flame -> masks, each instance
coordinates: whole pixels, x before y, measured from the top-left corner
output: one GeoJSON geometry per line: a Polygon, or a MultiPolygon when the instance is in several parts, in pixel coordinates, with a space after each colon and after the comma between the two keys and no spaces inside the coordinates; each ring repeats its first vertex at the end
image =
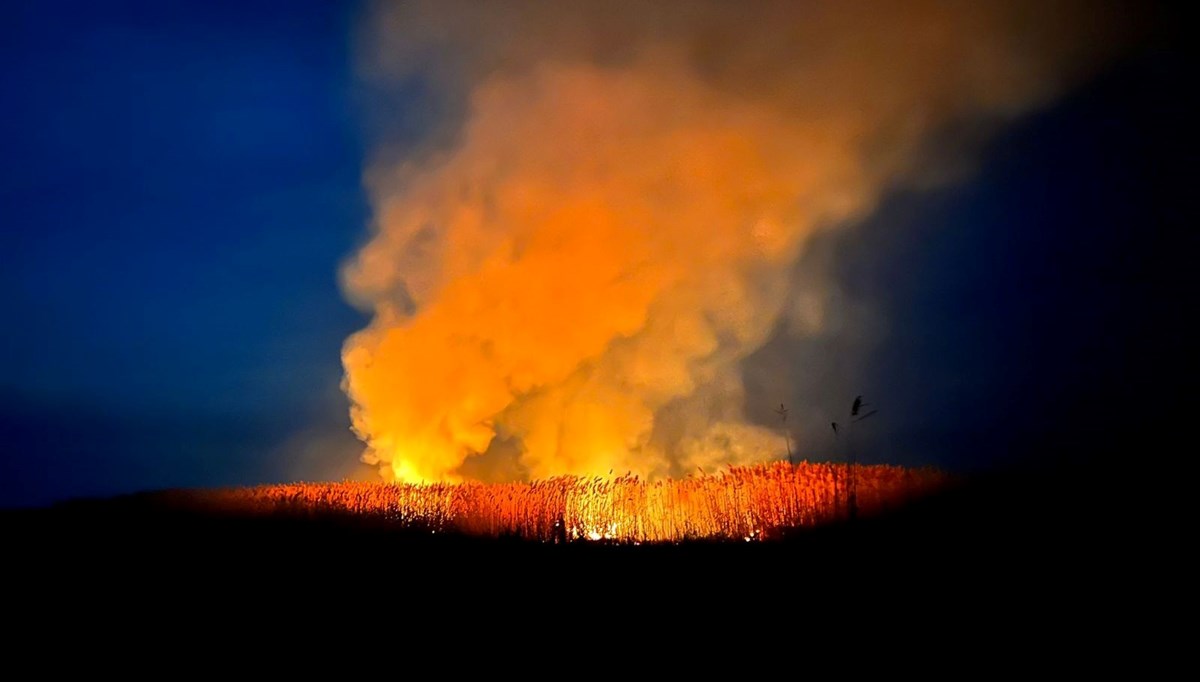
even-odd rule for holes
{"type": "MultiPolygon", "coordinates": [[[[1011,116],[1045,97],[1074,52],[1063,20],[1014,25],[1030,8],[1020,3],[816,5],[786,2],[750,7],[667,2],[643,17],[635,5],[547,3],[521,7],[419,3],[380,10],[370,51],[382,73],[416,69],[417,54],[442,55],[460,71],[439,73],[442,89],[467,92],[459,125],[443,146],[396,161],[382,152],[367,174],[374,212],[373,236],[343,272],[347,294],[374,312],[370,326],[347,339],[343,355],[354,430],[369,446],[364,458],[393,480],[411,482],[462,481],[471,470],[501,469],[503,444],[511,444],[519,477],[591,476],[613,469],[648,477],[679,475],[699,465],[748,464],[778,457],[778,436],[746,420],[740,362],[763,344],[800,297],[808,329],[820,325],[822,291],[792,291],[794,263],[815,232],[851,222],[871,210],[882,191],[912,174],[918,149],[929,133],[952,119],[1011,116]]],[[[624,530],[587,529],[604,537],[624,530]]]]}
{"type": "Polygon", "coordinates": [[[854,480],[858,510],[865,514],[878,514],[945,485],[946,476],[935,470],[876,465],[854,467],[853,480],[846,465],[778,463],[725,469],[722,473],[648,482],[632,475],[613,478],[568,476],[529,483],[485,484],[470,482],[457,484],[303,483],[190,492],[200,504],[261,514],[298,514],[306,516],[345,513],[382,520],[401,528],[423,531],[463,533],[483,537],[517,537],[541,542],[604,541],[628,543],[677,542],[692,539],[719,539],[750,542],[764,540],[785,529],[810,527],[848,517],[847,481],[854,480]]]}

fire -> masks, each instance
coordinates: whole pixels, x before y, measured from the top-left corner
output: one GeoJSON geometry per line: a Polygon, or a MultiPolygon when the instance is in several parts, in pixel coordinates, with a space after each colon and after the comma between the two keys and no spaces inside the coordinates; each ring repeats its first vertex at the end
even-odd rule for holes
{"type": "MultiPolygon", "coordinates": [[[[809,272],[797,292],[796,262],[815,233],[851,223],[871,210],[883,192],[920,172],[922,180],[950,175],[922,164],[918,152],[931,134],[951,122],[1005,119],[1035,104],[1090,50],[1073,37],[1078,27],[1103,24],[1093,9],[1084,23],[1073,21],[1068,7],[1038,11],[1039,3],[761,3],[749,8],[731,3],[535,3],[518,8],[482,3],[383,3],[372,21],[366,61],[383,88],[423,77],[454,127],[427,148],[398,160],[383,147],[366,174],[373,210],[372,237],[343,271],[346,294],[374,315],[370,326],[348,339],[342,353],[353,426],[386,479],[407,482],[452,482],[477,477],[526,480],[627,470],[646,479],[681,475],[697,467],[764,462],[778,457],[778,437],[746,417],[741,364],[780,328],[813,333],[826,324],[826,282],[809,272]]],[[[579,533],[626,537],[642,531],[587,523],[579,533]]]]}
{"type": "Polygon", "coordinates": [[[615,478],[566,476],[529,483],[485,484],[470,482],[457,484],[301,483],[195,493],[200,503],[255,513],[315,515],[347,513],[382,520],[399,528],[462,533],[485,537],[516,537],[540,542],[601,541],[628,543],[677,542],[692,539],[762,541],[781,529],[811,527],[848,516],[848,481],[854,480],[858,509],[867,514],[882,512],[943,485],[946,476],[934,470],[877,465],[855,467],[851,479],[847,465],[776,463],[726,469],[719,474],[647,482],[631,474],[615,478]]]}

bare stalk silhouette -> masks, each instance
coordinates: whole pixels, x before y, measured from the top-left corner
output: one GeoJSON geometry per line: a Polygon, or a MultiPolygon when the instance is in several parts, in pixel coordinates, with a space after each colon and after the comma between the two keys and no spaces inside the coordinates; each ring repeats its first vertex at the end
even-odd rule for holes
{"type": "Polygon", "coordinates": [[[788,411],[782,402],[779,407],[775,412],[777,414],[781,417],[781,426],[785,440],[787,456],[787,460],[789,464],[793,464],[792,457],[792,453],[790,447],[790,436],[787,429],[787,419],[788,411]]]}
{"type": "MultiPolygon", "coordinates": [[[[854,520],[857,515],[857,457],[851,439],[853,428],[839,430],[837,421],[830,423],[836,439],[842,432],[846,433],[844,437],[847,463],[846,485],[847,509],[847,515],[850,520],[854,520]]],[[[864,402],[862,395],[857,395],[851,406],[848,427],[850,427],[878,413],[878,409],[873,409],[867,412],[863,412],[864,408],[871,407],[868,403],[864,402]]],[[[835,499],[837,496],[837,483],[835,477],[835,499]]]]}

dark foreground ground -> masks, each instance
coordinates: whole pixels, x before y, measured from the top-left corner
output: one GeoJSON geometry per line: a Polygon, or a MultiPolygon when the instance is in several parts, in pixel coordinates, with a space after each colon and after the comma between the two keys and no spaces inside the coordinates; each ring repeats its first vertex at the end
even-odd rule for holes
{"type": "Polygon", "coordinates": [[[560,590],[589,599],[600,595],[698,591],[708,594],[804,589],[818,592],[827,587],[893,585],[888,589],[997,591],[1029,583],[1064,595],[1107,583],[1107,593],[1166,557],[1171,549],[1145,530],[1156,511],[1148,505],[1150,482],[1112,475],[1081,475],[1079,471],[1014,470],[970,481],[884,517],[793,533],[773,543],[707,542],[633,546],[580,543],[556,545],[409,532],[352,518],[305,519],[261,518],[182,511],[163,504],[162,496],[148,495],[71,502],[44,509],[0,512],[5,571],[28,581],[68,588],[95,583],[139,591],[159,585],[228,585],[234,588],[348,580],[415,599],[441,594],[502,589],[531,594],[560,590]]]}
{"type": "Polygon", "coordinates": [[[400,664],[403,670],[465,671],[467,666],[509,665],[544,674],[595,672],[615,663],[628,670],[654,659],[703,668],[711,674],[768,675],[798,663],[815,673],[848,667],[891,671],[949,665],[958,674],[1008,669],[1077,675],[1083,668],[1100,672],[1159,643],[1162,618],[1185,608],[1180,556],[1184,536],[1150,532],[1164,511],[1149,505],[1151,482],[1128,476],[1080,475],[1079,470],[1019,470],[977,479],[885,517],[793,534],[775,542],[694,543],[661,546],[551,545],[407,533],[351,519],[269,519],[190,513],[169,509],[154,495],[69,503],[46,509],[0,512],[0,622],[11,634],[0,638],[7,661],[31,655],[38,669],[61,663],[91,671],[146,661],[160,673],[178,674],[206,662],[243,674],[250,656],[307,668],[322,657],[361,665],[400,664]]]}
{"type": "Polygon", "coordinates": [[[1177,581],[1181,536],[1151,533],[1162,510],[1149,506],[1149,480],[1022,469],[973,481],[885,517],[793,534],[777,542],[618,546],[578,543],[561,546],[406,533],[352,520],[259,519],[172,511],[153,495],[69,503],[46,509],[0,512],[2,605],[6,661],[31,655],[40,669],[62,663],[86,670],[121,669],[139,660],[171,675],[220,660],[222,673],[247,670],[246,655],[307,667],[323,656],[344,663],[429,666],[462,673],[464,665],[511,665],[544,673],[598,671],[614,662],[627,669],[655,658],[704,667],[709,674],[774,675],[781,665],[801,664],[817,674],[833,665],[890,670],[951,666],[956,673],[1008,669],[1068,674],[1104,669],[1141,651],[1145,640],[1158,643],[1162,614],[1182,610],[1184,592],[1177,581]]]}

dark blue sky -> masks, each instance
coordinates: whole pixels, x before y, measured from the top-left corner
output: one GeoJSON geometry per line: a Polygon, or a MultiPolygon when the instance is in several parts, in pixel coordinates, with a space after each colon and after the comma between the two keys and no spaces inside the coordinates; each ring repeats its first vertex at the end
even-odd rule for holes
{"type": "MultiPolygon", "coordinates": [[[[366,320],[343,302],[335,282],[338,264],[364,236],[368,210],[359,184],[365,146],[350,43],[357,6],[331,2],[45,2],[6,3],[0,33],[4,165],[0,171],[0,506],[169,486],[214,485],[355,474],[356,440],[347,432],[346,401],[338,390],[341,342],[366,320]]],[[[855,233],[829,238],[844,286],[889,318],[887,341],[850,373],[882,406],[873,457],[962,468],[1004,459],[1034,443],[1084,447],[1129,441],[1173,414],[1163,406],[1185,394],[1192,375],[1182,324],[1195,309],[1190,261],[1194,254],[1194,117],[1177,42],[1158,38],[1130,54],[1086,87],[1006,131],[984,150],[978,172],[965,183],[927,193],[896,192],[855,233]]],[[[781,340],[763,353],[796,351],[781,340]]]]}
{"type": "Polygon", "coordinates": [[[152,486],[246,481],[295,475],[297,463],[270,453],[290,434],[313,427],[344,435],[346,405],[338,390],[341,341],[364,320],[341,301],[336,282],[337,264],[363,235],[367,208],[360,189],[362,146],[355,109],[350,44],[355,7],[336,3],[82,2],[6,3],[0,38],[5,160],[0,185],[4,224],[0,239],[0,352],[1,504],[152,486]]]}

